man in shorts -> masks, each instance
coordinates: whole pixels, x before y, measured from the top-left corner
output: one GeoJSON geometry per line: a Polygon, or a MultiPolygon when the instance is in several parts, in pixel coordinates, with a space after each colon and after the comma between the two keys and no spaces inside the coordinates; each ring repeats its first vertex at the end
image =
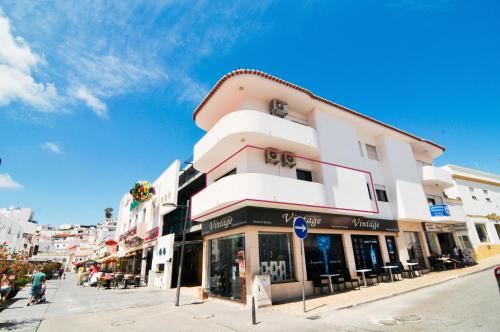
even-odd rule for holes
{"type": "Polygon", "coordinates": [[[40,292],[41,291],[42,283],[46,280],[46,276],[43,272],[35,270],[35,274],[33,276],[32,280],[32,284],[30,292],[30,297],[28,301],[27,306],[31,305],[33,301],[40,292]]]}

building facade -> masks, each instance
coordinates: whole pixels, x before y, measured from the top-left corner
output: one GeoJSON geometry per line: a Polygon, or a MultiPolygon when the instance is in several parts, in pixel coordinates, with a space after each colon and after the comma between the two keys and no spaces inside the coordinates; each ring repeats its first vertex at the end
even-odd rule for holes
{"type": "Polygon", "coordinates": [[[500,176],[493,174],[484,172],[455,165],[446,165],[441,168],[448,171],[453,179],[453,186],[445,191],[447,198],[461,202],[467,223],[467,229],[459,239],[458,245],[468,248],[472,247],[478,260],[493,255],[500,254],[500,176]]]}
{"type": "Polygon", "coordinates": [[[28,208],[9,207],[9,208],[0,208],[0,245],[5,245],[9,253],[18,253],[30,256],[33,250],[33,240],[36,230],[36,223],[33,219],[33,214],[32,209],[28,208]]]}
{"type": "Polygon", "coordinates": [[[194,121],[206,133],[194,147],[193,164],[198,171],[206,174],[206,187],[192,197],[191,219],[201,223],[204,239],[203,286],[210,294],[244,302],[250,300],[254,275],[270,274],[273,302],[300,296],[301,264],[306,268],[306,292],[312,295],[312,279],[315,274],[337,271],[355,276],[358,269],[367,268],[377,270],[387,262],[415,260],[425,268],[430,251],[426,237],[426,223],[444,223],[465,222],[460,218],[442,221],[432,216],[428,195],[442,195],[443,190],[452,186],[453,182],[449,174],[433,165],[433,161],[443,153],[443,147],[319,97],[298,86],[261,72],[245,70],[238,70],[223,77],[195,110],[194,121]],[[304,242],[305,259],[300,257],[300,242],[293,236],[292,223],[297,215],[307,219],[310,234],[304,242]]]}

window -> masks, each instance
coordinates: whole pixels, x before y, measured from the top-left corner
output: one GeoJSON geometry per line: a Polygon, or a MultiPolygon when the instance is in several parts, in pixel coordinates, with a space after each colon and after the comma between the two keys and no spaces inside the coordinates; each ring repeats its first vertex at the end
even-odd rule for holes
{"type": "Polygon", "coordinates": [[[429,195],[426,195],[427,201],[429,205],[439,205],[443,204],[443,201],[441,197],[439,196],[431,195],[427,194],[429,195]]]}
{"type": "Polygon", "coordinates": [[[489,240],[487,234],[486,229],[484,224],[476,223],[475,224],[476,232],[477,232],[480,242],[489,242],[489,240]]]}
{"type": "Polygon", "coordinates": [[[300,180],[311,182],[312,182],[312,175],[311,171],[296,169],[296,171],[297,179],[300,180]]]}
{"type": "Polygon", "coordinates": [[[369,144],[364,145],[366,146],[367,157],[370,159],[375,160],[379,160],[377,151],[376,146],[371,145],[369,144]]]}
{"type": "Polygon", "coordinates": [[[235,175],[236,173],[236,168],[233,169],[216,179],[213,181],[215,182],[223,178],[231,175],[235,175]]]}
{"type": "Polygon", "coordinates": [[[375,185],[375,189],[377,198],[378,201],[383,202],[388,202],[388,197],[387,195],[385,186],[381,185],[375,185]]]}
{"type": "Polygon", "coordinates": [[[348,269],[345,260],[344,248],[341,234],[309,234],[304,240],[304,246],[307,275],[307,280],[313,280],[314,277],[322,274],[347,273],[348,269]]]}
{"type": "Polygon", "coordinates": [[[358,141],[358,143],[360,154],[363,158],[364,155],[363,152],[362,145],[361,141],[358,141]]]}
{"type": "Polygon", "coordinates": [[[400,260],[399,259],[397,248],[396,241],[394,236],[385,236],[386,245],[389,257],[390,262],[392,263],[396,263],[400,260]]]}
{"type": "Polygon", "coordinates": [[[370,184],[368,182],[367,184],[367,188],[369,196],[369,199],[372,200],[372,193],[370,188],[370,184]]]}
{"type": "Polygon", "coordinates": [[[491,202],[491,200],[488,190],[484,189],[483,188],[483,193],[485,197],[486,201],[491,202]]]}
{"type": "Polygon", "coordinates": [[[293,260],[293,253],[292,238],[290,233],[259,233],[259,248],[260,270],[260,274],[270,274],[271,278],[271,283],[274,283],[295,280],[295,275],[293,260]]]}
{"type": "Polygon", "coordinates": [[[471,194],[472,199],[477,200],[477,197],[475,193],[475,189],[473,187],[469,187],[469,190],[471,194]]]}

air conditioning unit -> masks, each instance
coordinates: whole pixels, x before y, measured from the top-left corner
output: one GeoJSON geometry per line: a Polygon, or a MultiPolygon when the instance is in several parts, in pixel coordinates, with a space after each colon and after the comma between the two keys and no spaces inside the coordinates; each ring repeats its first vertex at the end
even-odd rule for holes
{"type": "Polygon", "coordinates": [[[296,166],[296,159],[294,154],[290,152],[283,152],[281,156],[281,160],[283,167],[287,166],[290,168],[294,168],[292,167],[296,166]]]}
{"type": "Polygon", "coordinates": [[[280,162],[279,152],[271,149],[267,149],[266,151],[265,149],[265,164],[270,163],[274,165],[275,165],[280,162]]]}
{"type": "Polygon", "coordinates": [[[286,102],[276,99],[272,99],[270,103],[270,114],[271,114],[278,117],[283,118],[288,115],[288,107],[286,102]]]}

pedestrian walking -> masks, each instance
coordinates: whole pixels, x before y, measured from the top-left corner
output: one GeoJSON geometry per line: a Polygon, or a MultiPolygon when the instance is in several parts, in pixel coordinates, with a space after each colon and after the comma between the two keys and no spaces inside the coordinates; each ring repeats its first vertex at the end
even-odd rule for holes
{"type": "Polygon", "coordinates": [[[32,284],[30,292],[30,297],[28,301],[27,306],[30,306],[40,293],[42,286],[46,279],[46,275],[42,272],[38,270],[34,270],[35,273],[32,278],[32,284]]]}
{"type": "Polygon", "coordinates": [[[1,280],[0,285],[0,300],[1,304],[5,303],[7,300],[8,296],[10,293],[12,289],[12,283],[7,276],[7,275],[4,274],[1,280]]]}
{"type": "Polygon", "coordinates": [[[58,270],[59,279],[65,278],[65,272],[64,267],[60,266],[62,267],[58,270]]]}

